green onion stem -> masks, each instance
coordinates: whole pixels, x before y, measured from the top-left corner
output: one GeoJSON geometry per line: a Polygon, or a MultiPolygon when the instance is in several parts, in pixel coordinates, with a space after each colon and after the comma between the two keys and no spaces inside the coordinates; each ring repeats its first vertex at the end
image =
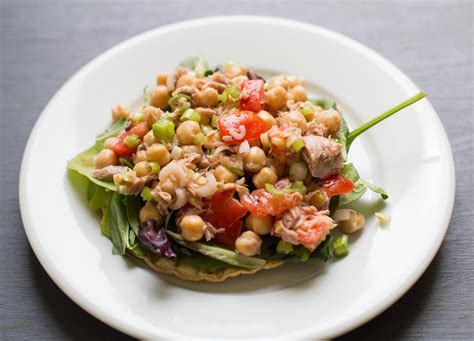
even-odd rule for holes
{"type": "Polygon", "coordinates": [[[355,139],[364,132],[377,124],[401,110],[420,100],[426,96],[426,92],[420,91],[419,93],[389,110],[378,116],[349,133],[346,144],[348,150],[350,146],[355,139]]]}

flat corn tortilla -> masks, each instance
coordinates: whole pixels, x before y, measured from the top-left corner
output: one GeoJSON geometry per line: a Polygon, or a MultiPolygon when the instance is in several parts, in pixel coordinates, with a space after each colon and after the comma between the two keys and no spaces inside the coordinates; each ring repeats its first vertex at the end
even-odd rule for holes
{"type": "Polygon", "coordinates": [[[147,255],[140,258],[143,260],[155,271],[169,275],[173,275],[181,279],[191,281],[222,282],[228,278],[237,276],[243,274],[252,274],[258,271],[278,267],[284,263],[280,261],[268,261],[260,268],[246,268],[231,266],[219,269],[216,271],[211,273],[185,264],[180,264],[173,260],[153,255],[147,255]]]}

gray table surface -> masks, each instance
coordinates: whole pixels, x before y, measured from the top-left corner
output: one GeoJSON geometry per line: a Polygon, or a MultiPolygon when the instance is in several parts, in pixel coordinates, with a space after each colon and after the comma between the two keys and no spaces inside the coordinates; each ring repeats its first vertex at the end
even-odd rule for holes
{"type": "Polygon", "coordinates": [[[0,229],[0,339],[124,339],[128,338],[95,319],[77,306],[58,289],[39,264],[28,243],[22,226],[18,201],[18,176],[22,153],[32,127],[44,107],[60,86],[83,65],[97,55],[123,40],[151,28],[190,18],[226,14],[254,14],[286,17],[320,25],[347,35],[374,49],[396,64],[423,89],[427,92],[447,131],[453,151],[456,165],[456,199],[452,220],[445,240],[432,264],[411,290],[392,307],[372,321],[346,335],[342,339],[474,339],[473,193],[473,50],[473,4],[469,1],[243,1],[14,1],[0,0],[0,80],[1,84],[0,137],[0,229]]]}

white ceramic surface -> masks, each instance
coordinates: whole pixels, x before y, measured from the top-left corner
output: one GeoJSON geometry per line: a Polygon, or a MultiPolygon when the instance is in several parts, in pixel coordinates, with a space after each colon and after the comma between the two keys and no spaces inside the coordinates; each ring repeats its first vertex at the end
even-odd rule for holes
{"type": "Polygon", "coordinates": [[[102,321],[124,332],[140,338],[175,337],[257,338],[304,337],[329,338],[351,330],[372,318],[391,305],[413,285],[429,264],[440,246],[449,223],[454,197],[454,173],[452,157],[446,135],[434,110],[426,99],[396,115],[359,138],[349,154],[363,177],[384,187],[391,196],[384,206],[374,194],[367,194],[360,206],[368,213],[380,210],[392,216],[391,225],[381,230],[373,216],[368,217],[364,231],[351,239],[350,257],[324,265],[317,263],[289,264],[277,269],[229,280],[221,284],[189,283],[148,271],[129,260],[111,254],[111,243],[100,234],[97,219],[87,206],[83,186],[75,186],[66,169],[66,161],[93,143],[95,135],[110,123],[110,107],[116,103],[138,103],[144,85],[153,83],[157,72],[172,70],[179,61],[189,56],[201,55],[212,65],[233,60],[259,70],[300,75],[318,92],[330,93],[345,110],[349,123],[353,127],[415,94],[419,90],[401,71],[373,51],[350,39],[319,27],[276,18],[238,16],[206,18],[165,26],[137,36],[109,50],[86,65],[60,89],[45,109],[35,126],[25,150],[20,179],[20,201],[24,226],[34,252],[55,283],[75,302],[102,321]]]}

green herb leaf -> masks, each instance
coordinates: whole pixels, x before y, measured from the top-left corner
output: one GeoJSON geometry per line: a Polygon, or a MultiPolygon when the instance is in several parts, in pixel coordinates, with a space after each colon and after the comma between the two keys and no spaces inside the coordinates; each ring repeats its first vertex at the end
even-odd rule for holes
{"type": "Polygon", "coordinates": [[[139,196],[124,196],[123,203],[125,205],[127,214],[127,218],[130,225],[130,226],[136,235],[138,235],[138,228],[140,224],[139,215],[139,213],[143,205],[143,203],[139,196]]]}
{"type": "Polygon", "coordinates": [[[94,211],[98,211],[97,210],[107,206],[108,205],[113,192],[110,191],[102,187],[98,186],[96,186],[96,191],[95,189],[94,194],[90,200],[89,203],[90,208],[94,211]]]}
{"type": "Polygon", "coordinates": [[[336,135],[336,142],[340,143],[343,146],[342,151],[343,155],[343,159],[346,160],[347,158],[347,149],[348,151],[347,144],[347,138],[349,134],[349,129],[346,121],[342,115],[341,116],[341,126],[337,134],[336,135]]]}
{"type": "Polygon", "coordinates": [[[325,110],[331,109],[337,109],[337,106],[334,100],[327,98],[321,97],[323,98],[314,99],[313,102],[315,104],[318,106],[319,106],[325,110]]]}
{"type": "Polygon", "coordinates": [[[108,138],[117,136],[120,132],[124,129],[126,121],[124,120],[118,120],[109,128],[96,136],[96,146],[100,148],[100,149],[103,148],[103,144],[108,138]]]}
{"type": "Polygon", "coordinates": [[[340,195],[339,198],[339,206],[344,206],[349,204],[357,200],[364,195],[367,190],[367,187],[363,184],[356,180],[355,185],[356,183],[356,188],[354,188],[351,192],[344,195],[340,195]]]}
{"type": "Polygon", "coordinates": [[[124,255],[126,249],[129,244],[129,231],[130,227],[128,219],[125,205],[123,203],[123,196],[117,193],[113,193],[109,206],[110,210],[110,233],[111,239],[116,250],[120,255],[124,255]]]}
{"type": "Polygon", "coordinates": [[[341,170],[341,174],[345,176],[347,178],[352,182],[355,183],[360,177],[358,172],[355,167],[352,163],[346,163],[342,169],[341,170]]]}
{"type": "Polygon", "coordinates": [[[168,230],[167,233],[178,243],[183,246],[207,256],[235,266],[238,266],[248,268],[260,268],[265,264],[265,260],[259,258],[240,255],[233,251],[216,246],[213,246],[198,242],[188,242],[184,241],[181,235],[172,232],[168,230]]]}
{"type": "Polygon", "coordinates": [[[111,239],[110,230],[110,206],[108,205],[103,209],[103,213],[102,218],[100,223],[101,233],[109,239],[111,239]]]}
{"type": "Polygon", "coordinates": [[[388,199],[388,193],[383,189],[369,182],[362,179],[359,179],[359,183],[363,184],[364,185],[369,189],[376,193],[380,194],[383,200],[384,198],[384,200],[388,199]]]}

